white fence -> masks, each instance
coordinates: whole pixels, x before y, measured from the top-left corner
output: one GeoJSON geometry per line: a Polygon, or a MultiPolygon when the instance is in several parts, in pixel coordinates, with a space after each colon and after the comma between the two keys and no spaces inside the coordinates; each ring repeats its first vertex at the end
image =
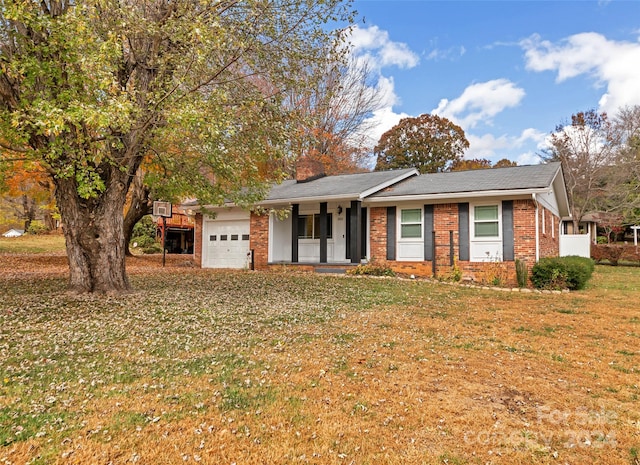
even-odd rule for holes
{"type": "Polygon", "coordinates": [[[590,258],[590,234],[570,235],[563,234],[565,235],[560,235],[559,248],[560,256],[566,256],[575,255],[583,257],[590,258]]]}

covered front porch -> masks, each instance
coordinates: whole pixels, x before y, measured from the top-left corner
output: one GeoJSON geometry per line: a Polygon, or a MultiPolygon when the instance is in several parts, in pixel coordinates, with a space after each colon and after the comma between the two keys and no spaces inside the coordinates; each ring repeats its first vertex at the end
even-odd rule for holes
{"type": "Polygon", "coordinates": [[[310,203],[294,203],[288,209],[288,214],[283,215],[281,210],[274,209],[269,218],[269,238],[268,265],[282,264],[303,265],[338,265],[359,264],[368,257],[368,225],[367,210],[359,200],[310,203]]]}

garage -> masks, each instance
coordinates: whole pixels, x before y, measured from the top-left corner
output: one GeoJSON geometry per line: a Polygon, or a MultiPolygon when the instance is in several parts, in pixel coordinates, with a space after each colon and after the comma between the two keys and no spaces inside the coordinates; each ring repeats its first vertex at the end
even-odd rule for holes
{"type": "Polygon", "coordinates": [[[248,215],[246,219],[225,219],[223,216],[214,220],[208,220],[204,222],[203,246],[203,267],[208,268],[232,268],[241,269],[249,267],[250,257],[250,240],[249,242],[250,226],[248,215]]]}

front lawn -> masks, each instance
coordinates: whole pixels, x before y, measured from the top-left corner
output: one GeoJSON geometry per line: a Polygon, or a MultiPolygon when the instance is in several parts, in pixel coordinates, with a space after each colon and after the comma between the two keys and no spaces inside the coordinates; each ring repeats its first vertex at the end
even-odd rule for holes
{"type": "Polygon", "coordinates": [[[303,274],[205,271],[176,262],[170,267],[130,275],[136,291],[120,297],[74,296],[64,292],[65,278],[58,267],[48,274],[45,267],[22,273],[2,268],[0,314],[0,463],[147,464],[203,463],[210,464],[424,464],[609,463],[637,465],[640,452],[640,310],[640,268],[598,267],[586,291],[560,295],[490,291],[419,281],[303,274]]]}
{"type": "Polygon", "coordinates": [[[34,235],[28,234],[19,237],[7,238],[0,236],[0,253],[28,253],[32,254],[53,253],[64,253],[65,247],[64,236],[61,234],[52,234],[34,235]]]}

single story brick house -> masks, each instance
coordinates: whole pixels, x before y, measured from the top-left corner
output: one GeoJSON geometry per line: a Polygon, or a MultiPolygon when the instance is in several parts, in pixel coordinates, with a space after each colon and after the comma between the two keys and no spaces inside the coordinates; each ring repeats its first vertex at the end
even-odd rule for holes
{"type": "Polygon", "coordinates": [[[541,257],[558,256],[561,219],[570,214],[567,194],[560,163],[556,163],[420,175],[415,169],[408,169],[329,176],[322,176],[311,163],[298,168],[297,178],[274,186],[266,199],[250,212],[231,205],[214,209],[215,219],[198,213],[196,220],[194,258],[202,267],[223,268],[252,268],[258,270],[287,266],[310,270],[343,269],[365,262],[383,264],[398,272],[417,276],[444,277],[456,272],[469,281],[509,285],[516,283],[515,260],[521,260],[531,268],[541,257]]]}

